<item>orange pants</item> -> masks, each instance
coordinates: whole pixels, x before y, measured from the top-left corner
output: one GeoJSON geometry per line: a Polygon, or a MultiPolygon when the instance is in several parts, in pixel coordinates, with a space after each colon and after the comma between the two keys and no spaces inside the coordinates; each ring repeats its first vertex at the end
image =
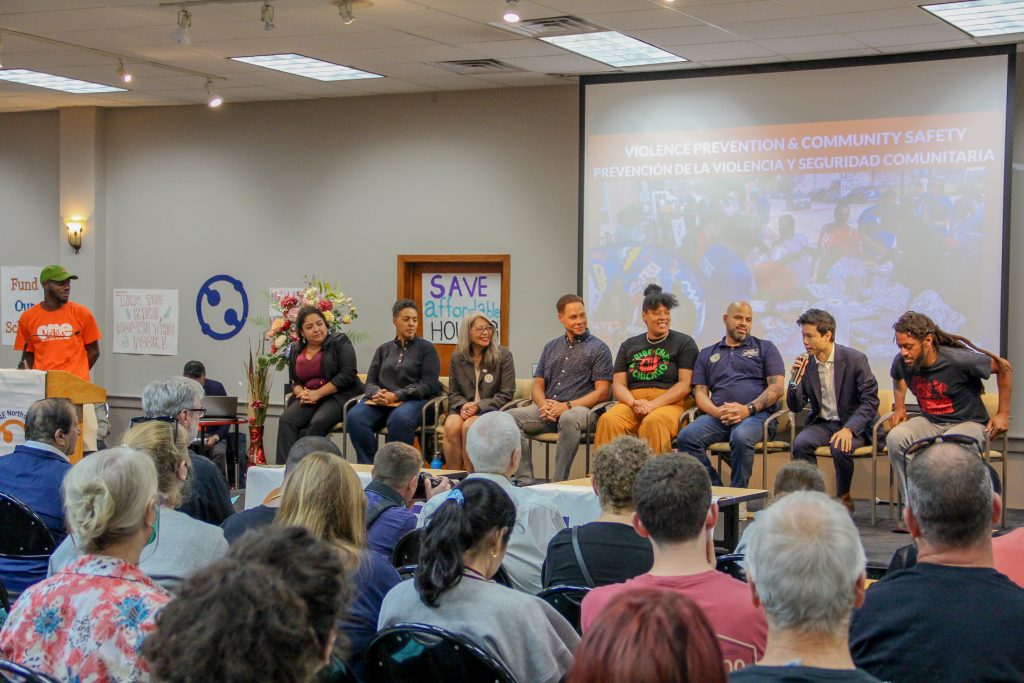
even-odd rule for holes
{"type": "MultiPolygon", "coordinates": [[[[597,424],[595,439],[595,447],[599,447],[622,435],[636,435],[647,441],[653,451],[656,455],[670,452],[673,447],[673,442],[679,431],[679,419],[693,401],[688,397],[681,402],[660,407],[645,416],[640,416],[623,403],[617,403],[604,412],[597,424]]],[[[634,399],[651,401],[664,394],[668,390],[657,388],[641,388],[630,391],[634,399]]]]}

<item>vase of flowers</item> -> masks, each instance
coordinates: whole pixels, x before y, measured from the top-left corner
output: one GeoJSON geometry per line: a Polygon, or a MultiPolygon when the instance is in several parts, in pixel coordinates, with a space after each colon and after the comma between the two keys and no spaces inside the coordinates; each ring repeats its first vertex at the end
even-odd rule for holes
{"type": "Polygon", "coordinates": [[[268,361],[276,370],[283,370],[288,363],[287,352],[291,342],[298,341],[297,316],[300,309],[306,306],[316,307],[322,312],[327,323],[329,333],[342,332],[358,317],[357,311],[352,299],[329,283],[314,278],[306,278],[304,289],[295,294],[287,294],[271,300],[271,306],[276,313],[271,321],[265,335],[265,340],[270,343],[268,361]]]}
{"type": "Polygon", "coordinates": [[[273,363],[273,357],[265,353],[264,343],[261,339],[260,348],[260,353],[255,355],[251,346],[248,362],[244,364],[248,388],[248,401],[247,415],[250,439],[249,444],[248,457],[250,465],[266,465],[266,460],[263,439],[264,426],[269,400],[269,395],[271,384],[269,373],[273,363]]]}

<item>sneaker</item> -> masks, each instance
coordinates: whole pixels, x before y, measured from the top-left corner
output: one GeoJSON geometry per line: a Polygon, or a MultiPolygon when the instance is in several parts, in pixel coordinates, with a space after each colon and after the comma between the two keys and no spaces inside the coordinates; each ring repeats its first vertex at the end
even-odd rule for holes
{"type": "Polygon", "coordinates": [[[855,510],[855,504],[852,498],[850,493],[847,493],[837,498],[837,501],[843,505],[848,511],[852,516],[855,510]]]}

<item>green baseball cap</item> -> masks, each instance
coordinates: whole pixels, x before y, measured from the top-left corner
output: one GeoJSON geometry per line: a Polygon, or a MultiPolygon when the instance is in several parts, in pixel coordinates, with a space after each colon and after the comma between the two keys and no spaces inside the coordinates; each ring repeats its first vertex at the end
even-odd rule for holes
{"type": "Polygon", "coordinates": [[[42,269],[40,276],[40,284],[44,284],[49,281],[62,282],[69,279],[78,279],[78,276],[71,274],[62,265],[48,265],[42,269]]]}

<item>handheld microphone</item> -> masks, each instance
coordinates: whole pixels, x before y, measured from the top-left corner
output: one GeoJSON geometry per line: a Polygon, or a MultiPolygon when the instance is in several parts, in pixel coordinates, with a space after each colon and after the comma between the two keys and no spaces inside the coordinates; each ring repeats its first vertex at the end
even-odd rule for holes
{"type": "Polygon", "coordinates": [[[792,388],[796,388],[802,379],[807,368],[809,360],[809,354],[805,353],[799,355],[795,361],[789,385],[792,388]]]}

